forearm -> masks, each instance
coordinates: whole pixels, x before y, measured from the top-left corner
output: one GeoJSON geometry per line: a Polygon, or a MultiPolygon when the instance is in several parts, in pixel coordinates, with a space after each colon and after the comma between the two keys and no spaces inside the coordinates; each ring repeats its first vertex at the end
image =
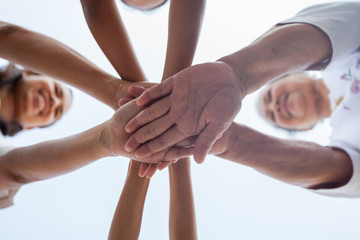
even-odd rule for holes
{"type": "Polygon", "coordinates": [[[167,50],[163,78],[164,79],[191,65],[193,60],[199,36],[205,8],[205,0],[172,0],[170,5],[167,50]]]}
{"type": "Polygon", "coordinates": [[[227,63],[232,67],[236,74],[238,79],[238,85],[242,92],[242,97],[256,90],[266,83],[281,76],[292,73],[309,69],[317,65],[326,59],[330,58],[332,53],[332,49],[330,41],[326,34],[314,26],[307,24],[290,24],[273,28],[248,46],[230,55],[223,57],[219,60],[227,63]]]}
{"type": "Polygon", "coordinates": [[[82,167],[96,160],[110,155],[106,150],[101,141],[100,134],[103,124],[86,131],[69,137],[41,143],[26,147],[17,148],[10,151],[0,159],[0,189],[4,189],[15,188],[27,183],[50,178],[67,173],[82,167]]]}
{"type": "Polygon", "coordinates": [[[179,159],[176,164],[171,164],[169,167],[170,193],[170,210],[169,227],[170,239],[197,239],[196,226],[195,211],[192,188],[191,182],[190,167],[190,158],[179,159]]]}
{"type": "Polygon", "coordinates": [[[81,0],[84,13],[87,23],[96,41],[112,65],[123,79],[130,81],[145,81],[146,79],[137,60],[130,41],[126,30],[118,11],[115,0],[81,0]]]}
{"type": "Polygon", "coordinates": [[[143,209],[149,183],[149,179],[145,178],[138,177],[138,171],[141,163],[131,160],[126,180],[112,221],[111,228],[109,234],[109,239],[132,239],[137,240],[139,235],[141,224],[143,209]]]}
{"type": "Polygon", "coordinates": [[[106,73],[97,67],[82,56],[73,50],[56,40],[35,32],[30,31],[14,25],[5,23],[0,23],[0,56],[10,61],[21,65],[33,71],[61,80],[82,90],[113,108],[114,102],[113,97],[117,88],[121,81],[106,73]]]}
{"type": "Polygon", "coordinates": [[[216,156],[233,161],[253,168],[258,171],[277,179],[290,184],[301,186],[307,188],[327,188],[338,187],[346,184],[352,174],[352,164],[349,156],[342,151],[333,149],[309,142],[275,138],[262,134],[244,126],[233,123],[226,133],[227,143],[227,149],[216,156]]]}

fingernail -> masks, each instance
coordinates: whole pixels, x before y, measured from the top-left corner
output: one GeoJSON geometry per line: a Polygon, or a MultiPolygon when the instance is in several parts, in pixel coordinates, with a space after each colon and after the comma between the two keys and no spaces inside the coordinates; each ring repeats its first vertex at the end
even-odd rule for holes
{"type": "Polygon", "coordinates": [[[126,124],[125,128],[124,128],[127,133],[131,133],[131,128],[127,125],[126,124]]]}
{"type": "Polygon", "coordinates": [[[132,152],[131,148],[126,144],[125,143],[124,149],[128,152],[132,152]]]}

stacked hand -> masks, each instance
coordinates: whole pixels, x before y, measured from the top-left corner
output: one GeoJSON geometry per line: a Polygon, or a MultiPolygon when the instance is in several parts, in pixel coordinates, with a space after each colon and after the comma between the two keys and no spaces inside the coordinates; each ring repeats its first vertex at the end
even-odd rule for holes
{"type": "Polygon", "coordinates": [[[140,159],[136,157],[134,153],[130,153],[124,150],[124,146],[125,142],[129,139],[130,135],[124,131],[124,127],[127,122],[137,114],[142,111],[145,107],[139,107],[136,103],[134,99],[124,105],[116,111],[111,119],[106,122],[102,125],[101,130],[99,134],[99,138],[102,144],[102,149],[106,150],[105,156],[114,156],[119,155],[131,158],[138,161],[150,163],[158,163],[162,161],[169,161],[183,157],[183,154],[187,153],[180,148],[175,147],[171,148],[167,148],[162,151],[160,151],[153,155],[140,159]]]}
{"type": "Polygon", "coordinates": [[[230,125],[241,107],[241,96],[236,75],[231,67],[225,63],[219,62],[215,63],[208,63],[194,66],[186,69],[169,78],[163,82],[145,91],[137,100],[138,106],[148,106],[130,120],[125,127],[126,132],[133,134],[126,143],[125,148],[128,152],[132,152],[136,150],[135,156],[142,159],[156,156],[161,152],[189,137],[195,137],[194,150],[194,157],[198,164],[202,162],[214,143],[230,125]]]}

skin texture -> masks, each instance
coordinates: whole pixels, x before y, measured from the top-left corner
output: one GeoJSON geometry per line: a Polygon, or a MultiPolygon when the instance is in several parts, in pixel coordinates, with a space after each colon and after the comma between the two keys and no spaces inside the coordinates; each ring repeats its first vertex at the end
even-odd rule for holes
{"type": "Polygon", "coordinates": [[[194,157],[197,162],[202,162],[213,144],[230,125],[240,108],[242,98],[260,87],[267,82],[285,75],[311,68],[331,56],[331,46],[328,38],[322,31],[310,25],[304,24],[288,24],[290,25],[279,26],[272,29],[248,46],[228,56],[222,58],[216,63],[207,63],[190,67],[169,78],[159,85],[153,87],[144,92],[137,101],[139,105],[143,106],[154,103],[129,122],[126,127],[126,131],[133,134],[126,146],[128,151],[135,151],[139,157],[148,156],[159,150],[166,148],[187,137],[197,135],[197,141],[195,142],[194,157]]]}
{"type": "Polygon", "coordinates": [[[261,116],[271,124],[282,128],[296,130],[305,130],[310,129],[319,121],[330,116],[331,113],[329,96],[329,91],[321,79],[314,79],[300,73],[288,75],[266,86],[259,95],[258,100],[258,110],[261,116]]]}
{"type": "MultiPolygon", "coordinates": [[[[124,123],[143,109],[137,106],[135,101],[131,101],[116,111],[111,119],[99,125],[81,133],[71,136],[55,140],[44,142],[34,145],[13,149],[0,158],[0,190],[14,189],[31,182],[42,180],[68,173],[95,161],[101,158],[118,155],[135,159],[134,154],[130,154],[124,150],[123,145],[129,136],[124,130],[124,123]]],[[[157,159],[147,159],[147,161],[172,160],[174,156],[166,156],[166,152],[162,152],[157,159]]]]}
{"type": "MultiPolygon", "coordinates": [[[[135,158],[135,154],[130,154],[124,150],[123,146],[128,137],[124,129],[124,124],[130,119],[126,117],[138,112],[143,108],[138,108],[134,102],[128,104],[131,109],[124,108],[125,114],[119,110],[110,120],[98,126],[78,134],[65,138],[41,143],[31,146],[13,149],[0,158],[0,189],[14,189],[31,182],[46,179],[73,171],[103,157],[112,156],[117,154],[135,158]]],[[[85,91],[111,107],[117,110],[119,98],[131,96],[127,93],[132,85],[126,81],[120,80],[102,71],[76,52],[55,40],[35,32],[30,31],[14,25],[0,22],[0,56],[4,58],[40,73],[65,81],[85,91]]],[[[167,158],[162,153],[157,160],[167,158]]],[[[175,158],[170,155],[170,159],[175,158]]],[[[152,161],[149,157],[148,162],[152,161]]]]}
{"type": "MultiPolygon", "coordinates": [[[[121,76],[127,75],[127,79],[138,81],[146,80],[133,53],[126,56],[124,48],[129,41],[120,16],[115,6],[115,0],[101,1],[83,0],[82,3],[87,22],[97,42],[112,64],[121,76]],[[131,67],[123,67],[125,61],[131,67]]],[[[170,3],[168,43],[163,78],[171,75],[186,67],[191,65],[194,56],[204,9],[204,1],[182,0],[172,0],[170,3]]],[[[147,189],[143,179],[133,174],[134,168],[138,170],[141,176],[151,177],[156,171],[159,164],[140,164],[131,162],[128,178],[133,180],[127,180],[116,210],[109,236],[110,239],[136,239],[139,234],[141,222],[142,211],[147,189]],[[139,199],[134,200],[135,194],[139,199]],[[129,221],[122,221],[129,217],[129,221]],[[130,206],[131,202],[135,204],[130,206]]],[[[170,184],[170,239],[196,239],[196,224],[190,174],[190,164],[189,159],[182,159],[180,164],[171,165],[169,170],[170,184]]],[[[133,87],[129,89],[129,94],[136,97],[143,92],[144,88],[133,87]]],[[[172,152],[176,153],[176,160],[181,157],[175,149],[169,149],[169,156],[175,157],[172,152]]],[[[170,164],[164,161],[170,158],[164,157],[161,169],[170,164]]],[[[132,98],[122,98],[119,103],[124,104],[132,98]]],[[[154,163],[158,161],[148,161],[154,163]]]]}
{"type": "Polygon", "coordinates": [[[340,149],[324,147],[310,142],[286,140],[274,138],[257,132],[244,126],[233,123],[228,130],[226,124],[220,125],[211,129],[209,138],[199,138],[211,124],[205,125],[201,117],[206,113],[214,118],[218,116],[224,116],[224,110],[231,114],[225,115],[223,121],[227,123],[232,120],[240,106],[241,99],[268,82],[286,75],[309,69],[319,69],[323,62],[329,59],[332,53],[331,45],[327,35],[317,28],[307,24],[291,24],[274,27],[248,46],[230,55],[221,58],[218,63],[207,63],[197,66],[190,67],[144,92],[137,100],[137,104],[143,106],[153,103],[133,119],[126,126],[126,132],[135,132],[127,143],[131,151],[141,146],[135,153],[139,156],[147,156],[159,149],[165,148],[194,133],[189,131],[187,125],[196,126],[205,126],[199,135],[193,136],[190,144],[195,142],[195,147],[178,150],[178,153],[193,155],[199,163],[203,160],[204,154],[210,150],[218,156],[253,168],[265,174],[291,184],[313,189],[332,188],[342,186],[348,182],[352,175],[352,164],[348,155],[340,149]],[[216,91],[210,91],[211,87],[219,86],[222,81],[233,83],[225,86],[237,94],[227,94],[226,98],[211,102],[212,99],[218,96],[216,91]],[[172,128],[167,129],[161,125],[170,121],[172,128]],[[218,81],[210,80],[212,74],[217,74],[218,81]],[[215,138],[219,138],[213,146],[212,143],[215,138]],[[163,111],[164,105],[168,111],[163,111]],[[207,101],[200,101],[207,97],[207,101]],[[204,85],[198,82],[207,82],[204,85]],[[212,111],[208,110],[211,104],[212,111]],[[186,118],[178,116],[186,116],[190,116],[186,118]]]}
{"type": "MultiPolygon", "coordinates": [[[[128,90],[134,85],[132,82],[121,80],[103,71],[78,53],[56,40],[43,35],[20,27],[9,23],[0,22],[0,56],[10,61],[18,64],[33,71],[62,81],[82,90],[115,110],[119,107],[118,102],[120,98],[129,97],[128,90]]],[[[149,83],[137,83],[137,85],[148,87],[152,85],[149,83]]]]}
{"type": "Polygon", "coordinates": [[[239,124],[233,123],[222,139],[218,140],[212,150],[218,157],[230,160],[253,168],[262,173],[287,183],[311,189],[332,188],[342,186],[348,182],[352,175],[352,164],[348,155],[340,149],[335,149],[321,146],[317,144],[309,142],[292,140],[285,140],[264,135],[252,129],[239,124]]]}

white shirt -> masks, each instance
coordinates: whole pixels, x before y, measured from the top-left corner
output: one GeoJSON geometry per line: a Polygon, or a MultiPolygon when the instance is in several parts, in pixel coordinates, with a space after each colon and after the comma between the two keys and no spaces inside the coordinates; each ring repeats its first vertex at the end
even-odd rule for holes
{"type": "Polygon", "coordinates": [[[360,55],[359,51],[360,47],[360,2],[337,2],[331,3],[315,5],[305,9],[300,12],[294,17],[281,22],[280,24],[299,23],[308,23],[320,29],[329,37],[332,47],[332,56],[329,64],[323,72],[323,78],[333,96],[335,101],[341,97],[345,97],[331,116],[330,123],[333,127],[333,131],[330,137],[330,146],[342,149],[348,154],[351,159],[353,166],[353,173],[352,177],[348,183],[342,187],[331,189],[324,189],[316,190],[315,192],[331,196],[344,197],[360,197],[360,55]]]}

